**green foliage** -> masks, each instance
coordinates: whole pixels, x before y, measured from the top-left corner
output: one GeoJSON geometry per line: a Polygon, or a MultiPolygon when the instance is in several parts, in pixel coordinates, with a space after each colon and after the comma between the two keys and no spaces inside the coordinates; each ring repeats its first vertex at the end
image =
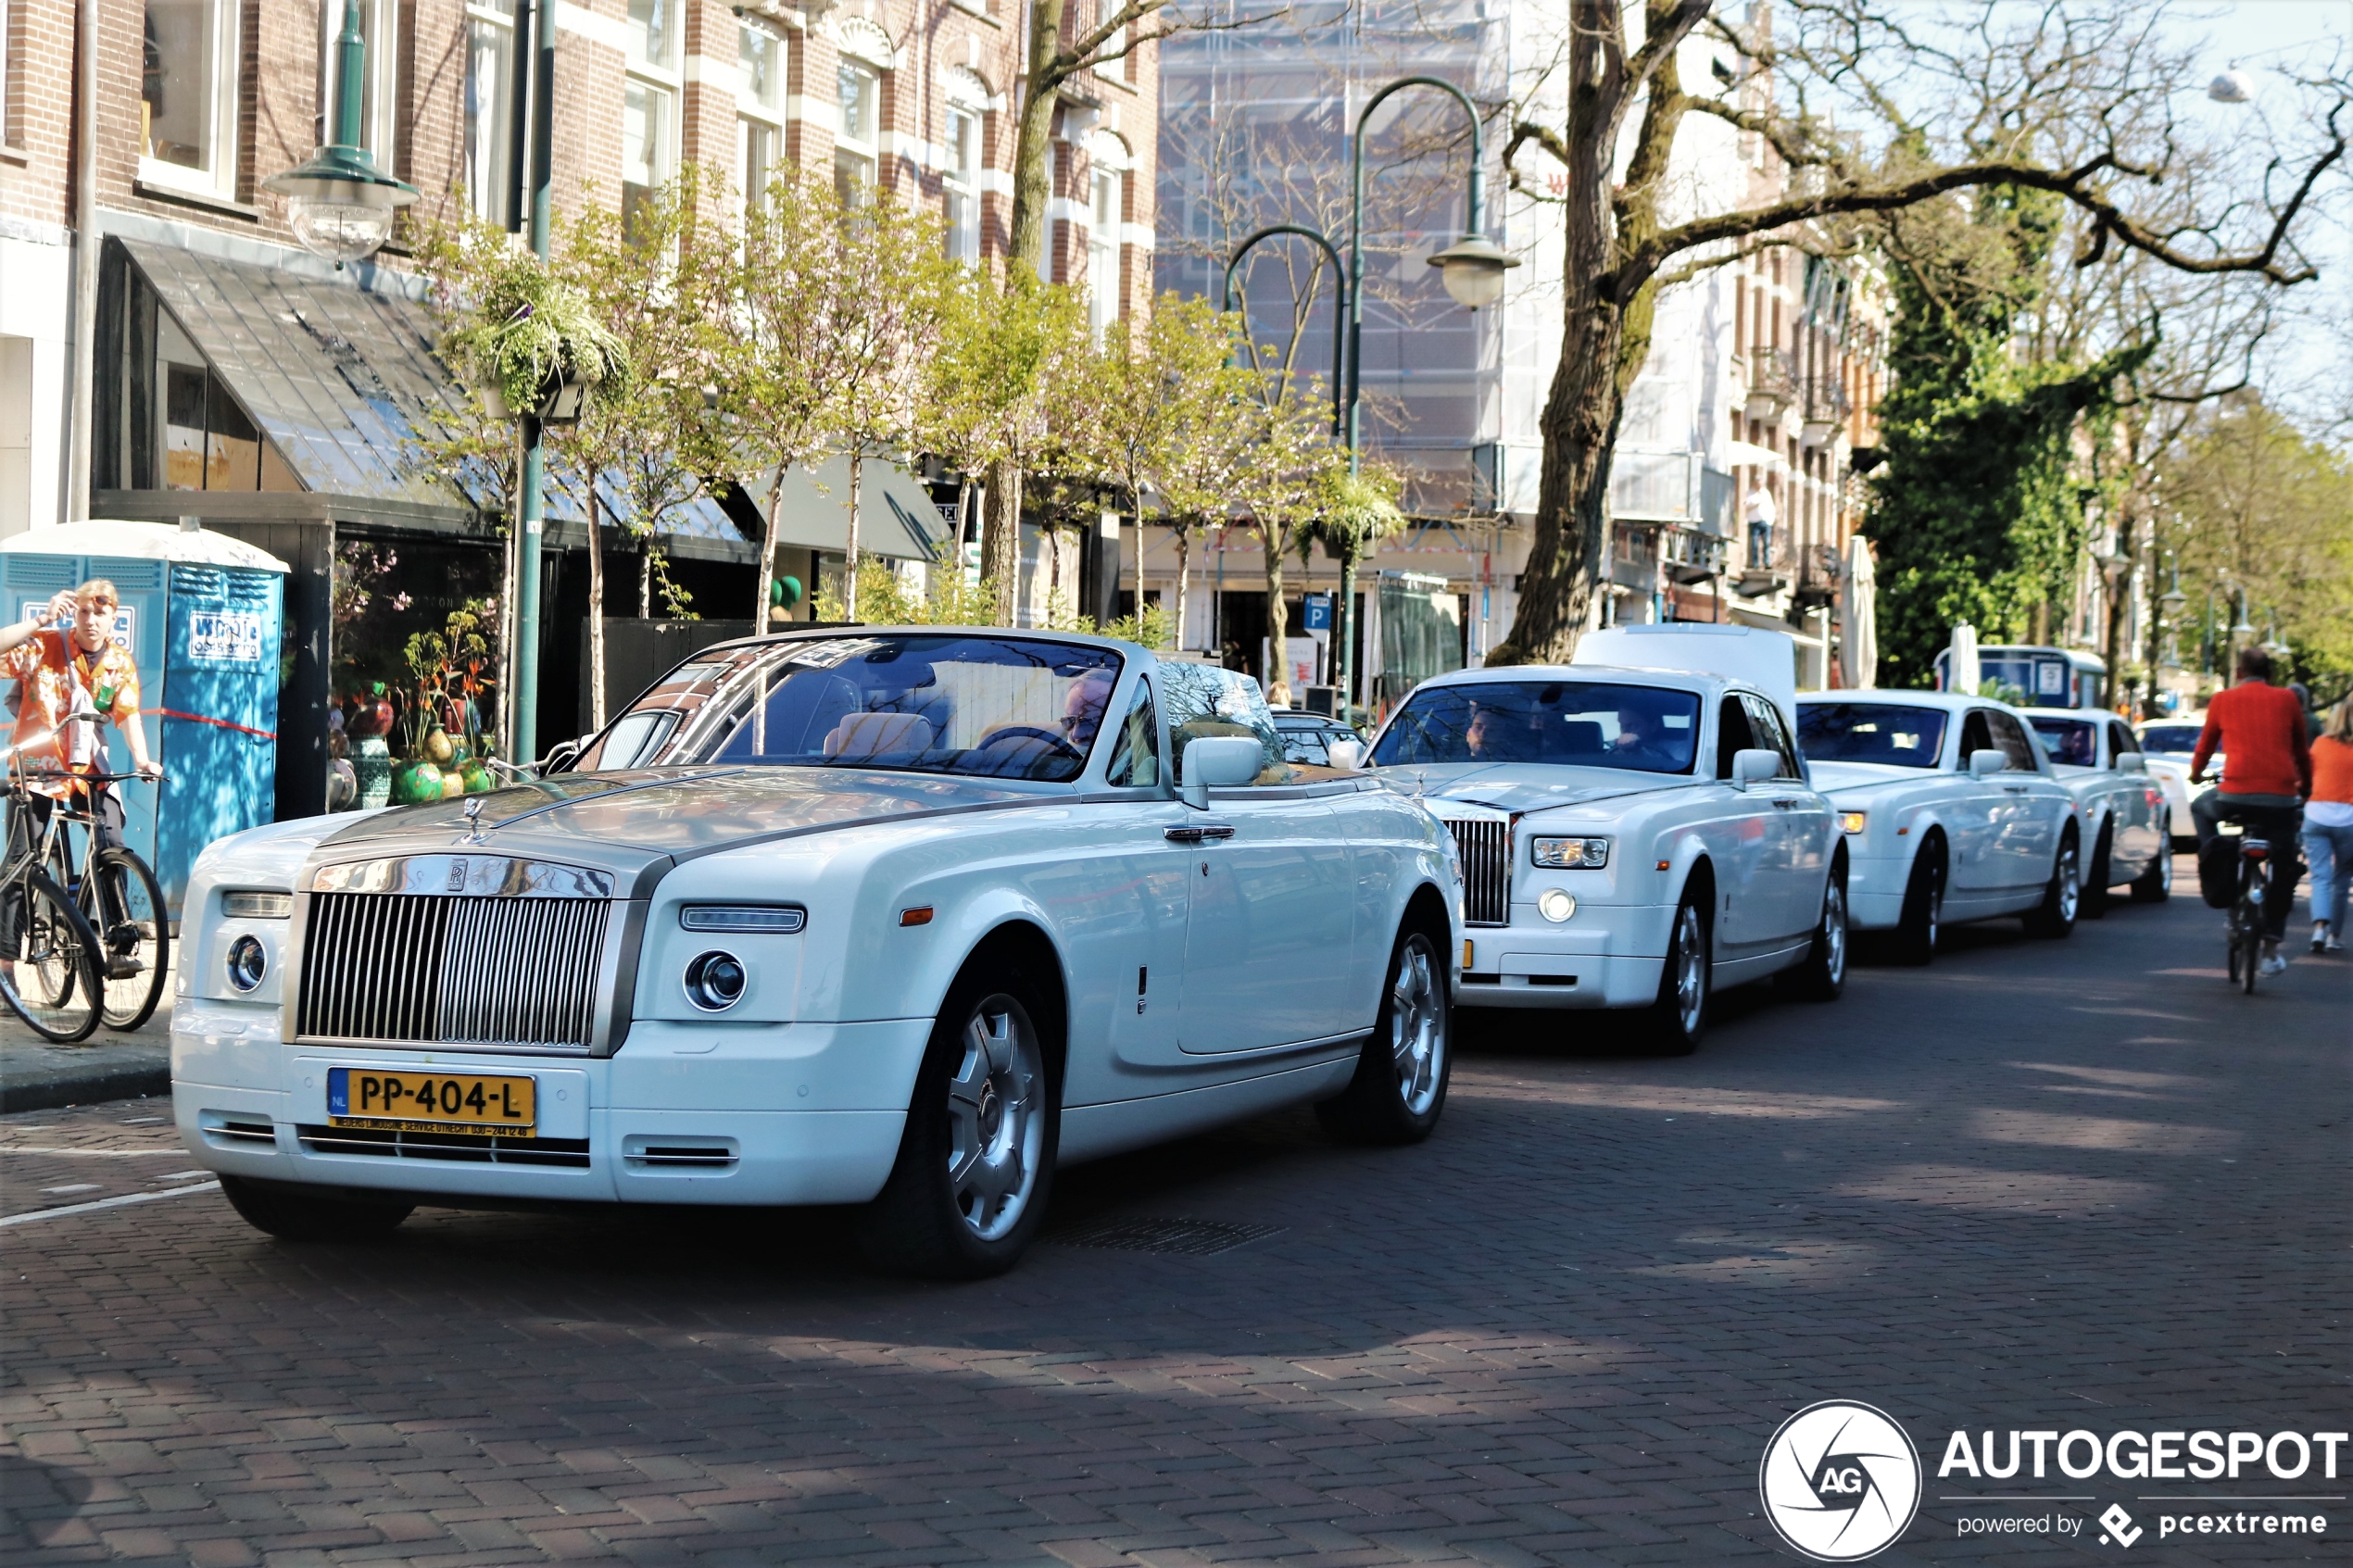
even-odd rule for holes
{"type": "MultiPolygon", "coordinates": [[[[857,574],[857,619],[868,625],[994,626],[997,622],[997,598],[990,583],[968,584],[961,569],[952,565],[934,565],[926,589],[917,593],[906,578],[879,557],[862,558],[857,574]]],[[[849,608],[836,584],[822,584],[814,599],[815,618],[822,622],[850,620],[849,608]]]]}
{"type": "Polygon", "coordinates": [[[470,753],[480,753],[477,698],[485,689],[494,658],[489,633],[496,616],[491,600],[475,599],[448,613],[442,631],[413,633],[405,643],[404,659],[409,679],[401,716],[406,755],[419,756],[427,733],[437,724],[465,738],[470,753]]]}
{"type": "Polygon", "coordinates": [[[1867,532],[1878,546],[1880,684],[1897,687],[1932,684],[1932,661],[1957,622],[1970,622],[1985,644],[2024,639],[2038,605],[2066,607],[2086,535],[2086,507],[2098,491],[2079,476],[2078,436],[2096,445],[2108,430],[2119,380],[2146,359],[2155,343],[2128,345],[2088,364],[2020,361],[2014,350],[2016,325],[2038,297],[2057,218],[2055,202],[2038,194],[1992,191],[1965,211],[1956,204],[1895,225],[1890,248],[1896,312],[1890,347],[1891,392],[1879,411],[1885,465],[1873,478],[1867,532]]]}
{"type": "Polygon", "coordinates": [[[1353,475],[1342,466],[1326,476],[1318,516],[1302,530],[1300,544],[1302,556],[1311,544],[1321,544],[1333,559],[1361,558],[1374,544],[1403,530],[1406,521],[1398,502],[1403,493],[1402,476],[1379,464],[1366,460],[1353,475]]]}
{"type": "Polygon", "coordinates": [[[537,408],[547,383],[558,378],[587,383],[591,404],[625,395],[633,380],[627,351],[585,293],[528,251],[506,242],[503,232],[469,228],[451,232],[429,250],[428,265],[457,292],[454,320],[444,336],[441,350],[467,384],[485,393],[495,391],[512,413],[537,408]]]}

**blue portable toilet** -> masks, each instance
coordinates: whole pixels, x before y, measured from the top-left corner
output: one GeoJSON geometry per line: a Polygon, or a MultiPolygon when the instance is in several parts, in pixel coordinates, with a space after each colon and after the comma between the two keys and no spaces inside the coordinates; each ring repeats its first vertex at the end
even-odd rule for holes
{"type": "MultiPolygon", "coordinates": [[[[14,623],[56,595],[93,578],[108,578],[120,594],[115,640],[132,652],[141,673],[143,720],[151,749],[167,774],[160,785],[139,780],[120,784],[127,843],[153,866],[175,918],[196,855],[219,838],[273,820],[284,563],[251,545],[199,528],[150,522],[99,520],[42,527],[0,541],[0,615],[14,623]]],[[[111,765],[130,771],[127,748],[108,731],[111,765]]]]}

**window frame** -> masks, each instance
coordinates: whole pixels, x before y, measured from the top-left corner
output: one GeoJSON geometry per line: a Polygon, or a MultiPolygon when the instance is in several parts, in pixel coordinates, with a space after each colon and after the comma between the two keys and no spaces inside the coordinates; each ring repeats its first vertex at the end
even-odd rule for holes
{"type": "Polygon", "coordinates": [[[985,109],[951,100],[943,108],[942,214],[945,244],[950,260],[975,267],[981,259],[981,200],[985,166],[985,109]],[[968,132],[969,146],[960,146],[954,127],[961,119],[968,132]],[[960,226],[954,215],[961,203],[968,220],[960,226]]]}
{"type": "Polygon", "coordinates": [[[1761,718],[1766,732],[1767,748],[1776,750],[1781,758],[1778,778],[1801,779],[1805,776],[1797,756],[1795,742],[1778,708],[1769,698],[1756,693],[1740,693],[1743,705],[1747,709],[1752,734],[1755,734],[1761,718]]]}
{"type": "Polygon", "coordinates": [[[667,57],[658,57],[639,47],[651,28],[642,28],[624,11],[625,45],[624,59],[622,199],[624,222],[631,209],[630,189],[642,189],[648,200],[676,175],[682,124],[684,74],[679,65],[685,20],[683,0],[650,0],[654,16],[668,18],[660,34],[667,48],[667,57]],[[648,135],[648,154],[645,163],[649,181],[641,186],[629,180],[626,159],[629,147],[631,94],[641,93],[648,104],[660,103],[659,122],[648,135]],[[679,15],[667,16],[671,7],[677,7],[679,15]]]}
{"type": "Polygon", "coordinates": [[[468,0],[463,8],[465,56],[459,118],[460,164],[470,175],[473,173],[474,128],[478,121],[466,108],[463,95],[467,85],[475,82],[479,40],[493,35],[502,41],[496,53],[500,68],[490,100],[489,127],[483,153],[499,166],[483,186],[468,185],[468,203],[476,218],[494,224],[512,226],[520,211],[519,192],[513,189],[513,95],[517,31],[514,14],[481,0],[468,0]]]}
{"type": "Polygon", "coordinates": [[[1174,771],[1166,762],[1167,744],[1163,732],[1160,709],[1151,676],[1142,674],[1136,682],[1128,703],[1116,724],[1104,726],[1109,736],[1109,750],[1105,751],[1104,778],[1107,788],[1131,789],[1159,797],[1168,793],[1164,776],[1174,771]],[[1120,766],[1132,761],[1126,738],[1136,732],[1133,722],[1139,706],[1146,711],[1141,732],[1148,739],[1153,777],[1140,784],[1131,776],[1123,780],[1114,776],[1120,766]]]}
{"type": "Polygon", "coordinates": [[[1098,344],[1103,339],[1111,323],[1121,319],[1123,312],[1119,309],[1120,232],[1125,207],[1124,174],[1115,169],[1093,168],[1089,172],[1088,224],[1086,246],[1088,295],[1089,330],[1098,344]],[[1108,188],[1111,217],[1105,221],[1103,192],[1108,188]]]}
{"type": "Polygon", "coordinates": [[[737,14],[736,19],[737,89],[735,94],[737,127],[736,144],[738,208],[745,218],[764,208],[766,189],[775,174],[785,167],[784,155],[789,68],[789,39],[784,31],[755,16],[737,14]],[[764,100],[754,86],[754,69],[747,61],[746,42],[752,37],[765,38],[773,51],[773,102],[764,100]],[[763,144],[766,156],[756,179],[749,156],[756,142],[763,144]]]}
{"type": "Polygon", "coordinates": [[[2009,760],[2005,771],[2042,772],[2035,742],[2026,736],[2028,726],[2017,718],[1999,709],[1988,709],[1980,710],[1986,714],[1989,735],[1993,735],[1993,745],[2003,751],[2009,760]],[[2002,727],[2005,723],[2014,734],[2018,744],[2014,746],[2002,736],[2002,727]],[[2020,757],[2021,749],[2027,759],[2022,765],[2020,757]]]}
{"type": "MultiPolygon", "coordinates": [[[[143,119],[136,173],[140,182],[207,196],[233,199],[238,189],[245,44],[241,0],[194,0],[208,12],[206,81],[209,95],[207,165],[183,165],[153,156],[152,120],[143,119]]],[[[143,3],[141,107],[146,106],[144,72],[146,7],[143,3]]]]}
{"type": "Polygon", "coordinates": [[[837,191],[847,196],[857,189],[873,190],[879,182],[881,167],[880,125],[882,104],[882,70],[866,61],[846,54],[837,57],[834,103],[836,118],[833,157],[837,191]],[[847,88],[853,80],[862,83],[862,105],[867,124],[864,135],[853,137],[850,132],[847,88]],[[842,179],[846,160],[863,165],[863,180],[845,189],[842,179]]]}

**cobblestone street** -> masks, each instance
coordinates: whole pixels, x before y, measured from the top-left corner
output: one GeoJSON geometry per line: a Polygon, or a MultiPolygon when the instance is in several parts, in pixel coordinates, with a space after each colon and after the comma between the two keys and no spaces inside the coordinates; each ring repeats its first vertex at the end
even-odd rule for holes
{"type": "Polygon", "coordinates": [[[1937,1462],[1953,1430],[2345,1429],[2353,1246],[2353,963],[2305,958],[2250,999],[2223,983],[2221,919],[2189,896],[2155,908],[2121,904],[2061,944],[2025,940],[2013,920],[1956,932],[1932,969],[1860,968],[1835,1007],[1734,993],[1694,1058],[1629,1055],[1604,1014],[1470,1019],[1437,1137],[1403,1152],[1340,1148],[1303,1112],[1065,1173],[1049,1241],[1010,1277],[972,1286],[908,1286],[863,1273],[838,1216],[479,1215],[423,1209],[384,1246],[289,1248],[249,1230],[181,1150],[157,1100],[0,1117],[6,1205],[1,1556],[13,1565],[140,1559],[204,1564],[635,1562],[1646,1563],[1797,1560],[1761,1517],[1756,1477],[1764,1444],[1789,1413],[1823,1398],[1869,1401],[1902,1423],[1921,1452],[1927,1500],[1886,1563],[2120,1556],[2094,1521],[2118,1502],[2147,1526],[2128,1562],[2347,1561],[2353,1481],[2247,1472],[2233,1485],[1943,1479],[1937,1462]],[[2158,1538],[2148,1496],[2308,1497],[2324,1537],[2158,1538]],[[1960,1522],[2008,1513],[2068,1515],[2081,1535],[1963,1536],[1960,1522]],[[1181,1219],[1235,1227],[1170,1232],[1107,1222],[1181,1219]],[[2049,1503],[1975,1501],[2015,1488],[2049,1503]]]}

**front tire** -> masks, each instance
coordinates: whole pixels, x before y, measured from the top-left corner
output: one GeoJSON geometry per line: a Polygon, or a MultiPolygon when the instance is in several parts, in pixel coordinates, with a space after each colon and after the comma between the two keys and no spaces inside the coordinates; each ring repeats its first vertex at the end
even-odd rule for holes
{"type": "Polygon", "coordinates": [[[1677,909],[1656,999],[1643,1016],[1642,1026],[1655,1049],[1664,1055],[1687,1055],[1695,1050],[1705,1031],[1712,986],[1712,947],[1706,908],[1687,892],[1677,909]]]}
{"type": "Polygon", "coordinates": [[[1024,976],[991,965],[984,975],[968,969],[950,992],[919,1069],[896,1165],[882,1192],[869,1207],[859,1242],[870,1264],[891,1273],[939,1279],[976,1279],[1001,1273],[1018,1262],[1042,1224],[1051,1191],[1058,1138],[1058,1086],[1035,1021],[1045,1013],[1024,976]]]}
{"type": "Polygon", "coordinates": [[[2022,918],[2027,935],[2046,939],[2062,939],[2072,934],[2081,904],[2081,866],[2079,841],[2071,830],[2064,835],[2042,902],[2022,918]]]}
{"type": "Polygon", "coordinates": [[[1900,917],[1892,941],[1892,957],[1900,964],[1918,968],[1931,963],[1937,949],[1946,880],[1943,841],[1933,838],[1920,847],[1908,878],[1900,917]]]}
{"type": "Polygon", "coordinates": [[[1364,1045],[1353,1077],[1340,1095],[1316,1104],[1317,1118],[1332,1134],[1356,1143],[1395,1146],[1422,1142],[1435,1128],[1443,1106],[1451,1071],[1451,1003],[1445,964],[1438,943],[1425,931],[1403,930],[1394,947],[1375,1029],[1364,1045]]]}
{"type": "Polygon", "coordinates": [[[1792,995],[1811,1002],[1833,1002],[1842,996],[1847,967],[1848,930],[1844,868],[1835,867],[1826,884],[1821,914],[1806,959],[1795,967],[1780,974],[1792,995]]]}
{"type": "Polygon", "coordinates": [[[219,1178],[220,1189],[237,1213],[256,1228],[281,1240],[301,1244],[377,1241],[389,1235],[414,1210],[411,1204],[327,1196],[223,1173],[219,1178]]]}
{"type": "Polygon", "coordinates": [[[2104,918],[2109,903],[2109,887],[2113,879],[2112,858],[2112,822],[2104,822],[2096,838],[2079,900],[2081,918],[2097,920],[2104,918]]]}
{"type": "Polygon", "coordinates": [[[2130,897],[2133,902],[2146,904],[2162,903],[2170,899],[2173,877],[2173,851],[2170,841],[2161,840],[2160,847],[2147,869],[2130,886],[2130,897]]]}

